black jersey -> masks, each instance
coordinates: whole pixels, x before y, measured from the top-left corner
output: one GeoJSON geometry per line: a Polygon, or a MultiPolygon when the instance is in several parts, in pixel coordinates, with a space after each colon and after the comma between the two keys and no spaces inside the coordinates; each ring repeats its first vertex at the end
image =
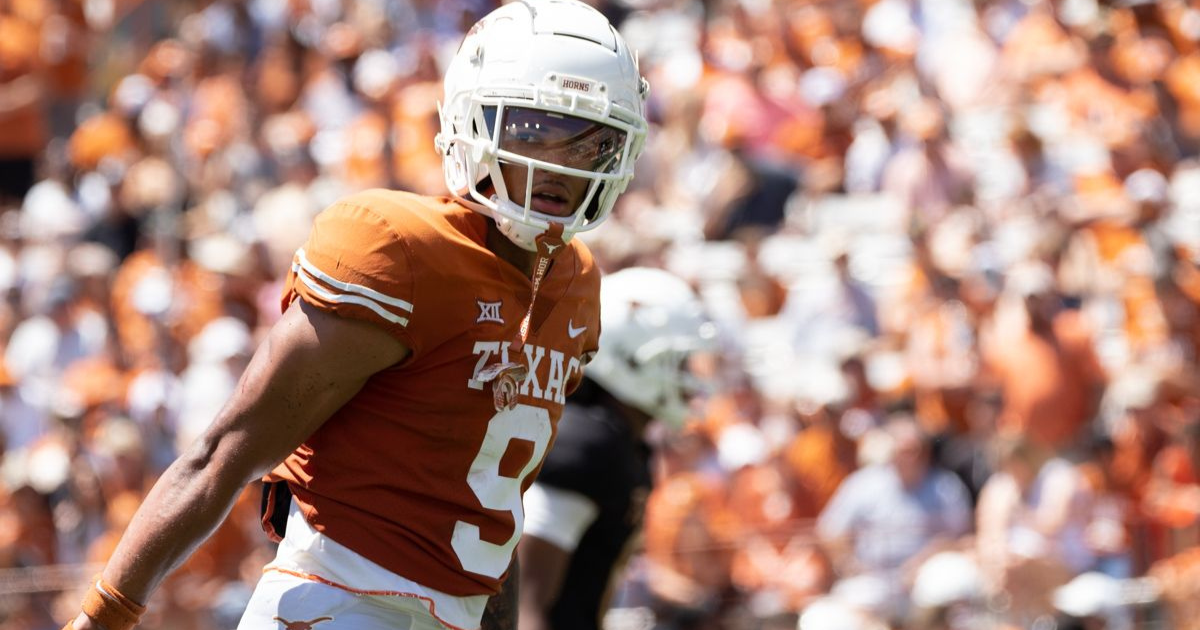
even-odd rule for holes
{"type": "Polygon", "coordinates": [[[585,532],[571,558],[558,598],[548,614],[554,630],[598,630],[603,609],[607,606],[607,593],[614,570],[621,564],[629,540],[640,526],[646,497],[650,489],[649,448],[634,435],[628,423],[614,410],[602,405],[581,405],[568,399],[559,427],[557,439],[546,458],[537,480],[538,484],[583,494],[598,506],[598,517],[585,532]]]}

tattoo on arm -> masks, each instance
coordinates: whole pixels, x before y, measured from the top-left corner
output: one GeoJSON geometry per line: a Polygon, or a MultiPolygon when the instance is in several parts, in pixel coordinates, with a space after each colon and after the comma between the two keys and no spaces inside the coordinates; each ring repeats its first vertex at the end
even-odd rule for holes
{"type": "Polygon", "coordinates": [[[516,630],[518,614],[518,594],[519,572],[518,562],[515,557],[509,569],[507,580],[501,585],[501,590],[489,599],[484,612],[481,625],[481,630],[516,630]]]}

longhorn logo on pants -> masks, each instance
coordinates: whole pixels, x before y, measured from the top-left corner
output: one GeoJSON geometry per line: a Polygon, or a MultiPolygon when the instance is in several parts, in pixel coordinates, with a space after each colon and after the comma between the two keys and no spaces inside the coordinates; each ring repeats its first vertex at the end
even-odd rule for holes
{"type": "Polygon", "coordinates": [[[319,623],[326,621],[333,620],[333,617],[322,617],[306,621],[290,621],[277,616],[272,619],[284,625],[285,630],[313,630],[313,626],[319,623]]]}

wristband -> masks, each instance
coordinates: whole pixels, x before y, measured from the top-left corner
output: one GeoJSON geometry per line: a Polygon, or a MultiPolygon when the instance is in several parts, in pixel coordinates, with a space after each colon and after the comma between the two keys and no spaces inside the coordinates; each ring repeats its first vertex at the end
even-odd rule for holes
{"type": "Polygon", "coordinates": [[[138,622],[146,610],[145,606],[138,604],[122,594],[113,586],[98,578],[83,600],[82,609],[85,614],[107,630],[131,630],[138,622]]]}

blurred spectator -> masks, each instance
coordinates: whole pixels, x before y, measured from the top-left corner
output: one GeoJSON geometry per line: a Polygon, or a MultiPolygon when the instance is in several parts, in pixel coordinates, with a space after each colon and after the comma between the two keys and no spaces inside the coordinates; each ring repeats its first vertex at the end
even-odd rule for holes
{"type": "Polygon", "coordinates": [[[1120,580],[1131,578],[1135,573],[1135,551],[1131,532],[1137,531],[1137,507],[1126,493],[1121,491],[1113,471],[1114,451],[1112,441],[1106,437],[1098,437],[1093,440],[1088,454],[1078,466],[1086,491],[1091,497],[1091,516],[1085,533],[1089,549],[1097,556],[1093,571],[1120,580]]]}
{"type": "Polygon", "coordinates": [[[807,525],[815,513],[806,495],[794,488],[785,464],[779,457],[774,458],[740,467],[733,471],[727,505],[734,521],[738,543],[730,565],[732,583],[745,594],[754,616],[761,619],[784,613],[797,611],[828,590],[832,580],[832,568],[807,525]]]}
{"type": "Polygon", "coordinates": [[[889,159],[882,175],[881,189],[901,200],[907,213],[917,225],[924,226],[936,223],[950,208],[973,200],[972,174],[965,162],[965,158],[947,137],[943,112],[935,101],[923,100],[905,107],[900,114],[899,126],[901,142],[899,151],[889,159]]]}
{"type": "Polygon", "coordinates": [[[793,173],[784,166],[751,158],[741,148],[734,148],[729,154],[734,158],[721,175],[721,179],[710,198],[703,235],[710,240],[725,240],[749,234],[768,233],[778,229],[785,219],[789,199],[798,186],[793,173]]]}
{"type": "Polygon", "coordinates": [[[959,479],[949,472],[929,467],[929,439],[922,434],[912,418],[893,416],[883,428],[889,440],[890,456],[887,463],[863,468],[848,476],[822,512],[817,527],[818,534],[829,550],[842,581],[833,587],[835,595],[849,598],[888,619],[901,620],[909,613],[908,593],[919,565],[934,553],[948,547],[970,529],[971,517],[969,495],[959,479]]]}
{"type": "Polygon", "coordinates": [[[645,507],[645,551],[647,562],[645,578],[651,597],[651,604],[660,620],[680,629],[706,630],[720,628],[718,613],[728,604],[725,600],[730,584],[730,566],[732,551],[721,513],[721,504],[724,488],[714,469],[701,463],[713,456],[712,447],[704,435],[691,431],[668,442],[662,461],[667,468],[651,492],[645,507]]]}
{"type": "Polygon", "coordinates": [[[920,294],[911,296],[909,307],[913,309],[913,318],[907,335],[906,360],[912,377],[916,414],[926,431],[934,435],[956,435],[966,432],[966,407],[978,374],[980,360],[976,335],[977,324],[960,295],[963,290],[961,282],[937,269],[931,262],[923,271],[926,286],[920,294]]]}
{"type": "Polygon", "coordinates": [[[66,369],[76,362],[99,354],[106,346],[108,330],[103,315],[80,303],[77,298],[75,282],[67,276],[58,276],[47,289],[41,304],[31,310],[38,314],[22,321],[13,332],[5,351],[5,363],[21,381],[44,386],[53,385],[66,369]]]}
{"type": "Polygon", "coordinates": [[[1074,575],[1092,568],[1097,558],[1087,542],[1086,531],[1091,515],[1091,497],[1083,478],[1073,465],[1055,455],[1048,446],[1030,437],[999,438],[996,448],[996,471],[982,488],[977,514],[978,552],[986,585],[995,594],[1005,594],[1011,603],[1003,615],[1011,623],[1026,627],[1041,617],[1054,614],[1051,597],[1053,589],[1063,585],[1074,575]]]}
{"type": "Polygon", "coordinates": [[[852,473],[856,464],[856,444],[843,430],[839,422],[843,391],[837,391],[839,373],[830,371],[827,377],[820,368],[810,368],[806,379],[812,389],[825,391],[802,392],[789,402],[793,407],[788,411],[798,418],[796,433],[785,441],[782,453],[786,471],[800,501],[800,506],[809,508],[806,517],[813,518],[827,505],[846,477],[852,473]],[[834,400],[822,400],[825,395],[834,400]]]}
{"type": "Polygon", "coordinates": [[[33,566],[56,563],[57,558],[52,517],[47,498],[31,485],[21,484],[10,494],[4,497],[4,538],[0,543],[0,553],[6,566],[33,566]]]}
{"type": "Polygon", "coordinates": [[[1177,527],[1193,526],[1200,515],[1200,481],[1197,477],[1195,459],[1200,452],[1197,448],[1197,436],[1200,432],[1200,425],[1190,421],[1186,426],[1178,427],[1169,444],[1160,451],[1155,459],[1152,479],[1147,490],[1146,499],[1148,511],[1168,524],[1177,527]]]}
{"type": "MultiPolygon", "coordinates": [[[[832,277],[790,290],[781,317],[795,328],[795,343],[799,349],[816,354],[852,353],[855,339],[872,338],[880,333],[876,302],[866,286],[851,273],[849,252],[841,250],[833,258],[832,277]]],[[[838,244],[831,249],[842,249],[838,244]]]]}
{"type": "Polygon", "coordinates": [[[49,137],[44,107],[46,88],[41,70],[40,48],[42,44],[42,22],[46,17],[40,2],[7,2],[0,11],[0,110],[0,208],[19,202],[34,184],[37,167],[37,159],[49,137]]]}
{"type": "Polygon", "coordinates": [[[4,447],[0,451],[18,451],[26,448],[48,430],[48,419],[42,408],[29,400],[30,393],[20,386],[9,371],[0,364],[0,412],[4,419],[0,441],[4,447]]]}
{"type": "Polygon", "coordinates": [[[998,382],[1003,403],[997,429],[1002,432],[1022,435],[1048,449],[1067,449],[1083,437],[1099,406],[1106,379],[1091,344],[1085,322],[1075,312],[1062,310],[1062,297],[1055,289],[1055,281],[1048,268],[1034,265],[1018,269],[1009,277],[1007,291],[1020,301],[1018,315],[1025,321],[1012,331],[997,330],[992,348],[986,348],[987,361],[998,382]]]}

